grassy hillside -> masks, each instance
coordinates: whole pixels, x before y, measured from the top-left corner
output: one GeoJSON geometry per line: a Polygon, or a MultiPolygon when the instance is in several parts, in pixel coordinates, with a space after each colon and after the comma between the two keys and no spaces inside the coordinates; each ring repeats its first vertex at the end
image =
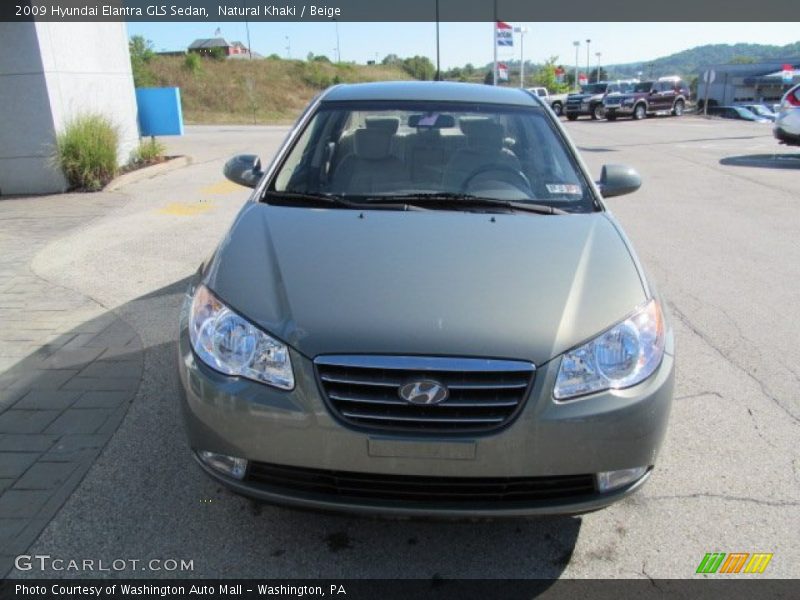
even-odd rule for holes
{"type": "Polygon", "coordinates": [[[735,62],[758,62],[800,57],[800,41],[783,46],[758,44],[719,44],[699,46],[651,61],[614,65],[609,65],[607,69],[610,76],[623,78],[635,76],[640,70],[646,78],[651,72],[654,76],[677,74],[690,78],[707,66],[735,62]]]}
{"type": "Polygon", "coordinates": [[[227,60],[201,59],[197,61],[198,67],[194,69],[188,66],[184,57],[154,56],[146,65],[155,86],[175,86],[180,88],[185,122],[190,123],[233,123],[252,124],[254,117],[257,124],[292,122],[317,92],[335,83],[409,79],[408,75],[398,67],[380,66],[366,66],[309,61],[273,59],[248,60],[244,59],[227,60]]]}

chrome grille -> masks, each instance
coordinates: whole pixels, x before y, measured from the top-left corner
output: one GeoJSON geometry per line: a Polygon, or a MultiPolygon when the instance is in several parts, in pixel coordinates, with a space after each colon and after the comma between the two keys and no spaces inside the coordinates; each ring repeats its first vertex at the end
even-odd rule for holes
{"type": "Polygon", "coordinates": [[[360,356],[324,356],[314,359],[320,384],[332,412],[348,424],[370,429],[433,432],[479,432],[501,427],[513,418],[522,404],[532,383],[535,367],[531,362],[518,361],[460,358],[364,355],[360,356]],[[399,388],[407,383],[421,380],[435,380],[447,388],[449,396],[444,402],[434,405],[411,404],[400,397],[399,388]]]}

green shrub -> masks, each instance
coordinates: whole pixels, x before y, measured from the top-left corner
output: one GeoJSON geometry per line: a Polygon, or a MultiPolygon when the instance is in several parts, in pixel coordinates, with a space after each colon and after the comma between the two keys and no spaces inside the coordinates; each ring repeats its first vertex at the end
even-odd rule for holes
{"type": "Polygon", "coordinates": [[[195,75],[201,74],[202,70],[202,59],[198,54],[194,53],[187,53],[184,60],[184,68],[188,71],[195,75]]]}
{"type": "Polygon", "coordinates": [[[56,162],[63,172],[71,188],[89,191],[98,191],[114,178],[118,171],[117,156],[119,133],[117,126],[109,119],[101,114],[88,113],[79,116],[68,122],[62,132],[57,135],[56,144],[56,162]]]}
{"type": "Polygon", "coordinates": [[[164,157],[167,148],[161,142],[154,138],[149,138],[151,139],[141,141],[137,149],[133,151],[131,162],[135,164],[142,163],[146,163],[144,164],[155,162],[164,157]]]}
{"type": "Polygon", "coordinates": [[[226,60],[227,56],[224,49],[220,47],[212,47],[209,51],[209,55],[212,59],[221,61],[226,60]]]}

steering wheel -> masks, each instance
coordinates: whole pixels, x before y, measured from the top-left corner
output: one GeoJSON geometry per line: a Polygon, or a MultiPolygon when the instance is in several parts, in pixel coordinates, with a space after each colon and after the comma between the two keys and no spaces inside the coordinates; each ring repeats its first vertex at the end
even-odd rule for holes
{"type": "Polygon", "coordinates": [[[522,186],[517,185],[513,183],[510,184],[522,191],[527,192],[532,196],[532,186],[530,181],[524,172],[509,165],[499,164],[488,164],[480,167],[472,171],[465,179],[460,189],[460,193],[466,193],[474,179],[483,174],[489,172],[502,172],[509,173],[517,179],[522,186]]]}

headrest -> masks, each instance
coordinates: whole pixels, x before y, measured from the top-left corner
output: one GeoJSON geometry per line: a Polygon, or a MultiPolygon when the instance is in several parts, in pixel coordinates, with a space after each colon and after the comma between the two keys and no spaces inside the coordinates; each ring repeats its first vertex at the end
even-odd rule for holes
{"type": "Polygon", "coordinates": [[[436,114],[430,115],[414,114],[409,116],[408,123],[409,127],[416,128],[451,128],[455,126],[455,120],[452,115],[436,114]]]}
{"type": "Polygon", "coordinates": [[[400,123],[400,119],[396,117],[366,117],[365,121],[367,129],[377,129],[386,130],[393,134],[397,132],[400,123]]]}
{"type": "Polygon", "coordinates": [[[461,118],[458,125],[467,137],[468,144],[471,146],[488,147],[498,149],[502,148],[504,131],[502,126],[487,118],[461,118]]]}
{"type": "Polygon", "coordinates": [[[386,159],[390,154],[392,135],[391,131],[384,129],[373,128],[369,129],[357,129],[354,136],[354,147],[355,155],[359,158],[374,160],[386,159]]]}

